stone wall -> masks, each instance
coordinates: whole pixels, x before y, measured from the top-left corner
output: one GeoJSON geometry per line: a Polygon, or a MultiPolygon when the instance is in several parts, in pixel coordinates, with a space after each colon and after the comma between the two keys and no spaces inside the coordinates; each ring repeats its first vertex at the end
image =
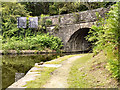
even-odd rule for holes
{"type": "Polygon", "coordinates": [[[87,32],[84,30],[88,30],[87,28],[91,29],[91,26],[95,24],[97,20],[96,13],[98,12],[101,17],[104,17],[105,15],[109,10],[109,8],[98,8],[100,9],[90,10],[79,12],[69,14],[57,15],[43,18],[46,20],[47,19],[51,19],[52,23],[52,25],[48,27],[47,26],[47,31],[52,35],[59,37],[63,42],[64,46],[64,50],[73,51],[78,50],[83,51],[88,49],[89,45],[86,44],[90,44],[86,42],[88,41],[82,40],[85,38],[79,38],[85,36],[79,33],[83,33],[87,32]],[[78,35],[81,35],[77,37],[72,39],[72,35],[73,37],[74,33],[76,37],[77,34],[75,34],[77,31],[80,30],[78,35]],[[83,42],[82,41],[86,43],[81,43],[79,42],[83,42]],[[81,45],[84,44],[84,46],[81,45]],[[57,25],[57,30],[56,28],[57,25]],[[73,45],[74,43],[74,47],[73,45]],[[73,43],[70,43],[71,42],[73,43]],[[77,43],[79,44],[76,44],[77,43]]]}
{"type": "Polygon", "coordinates": [[[43,18],[46,19],[51,19],[52,21],[52,25],[60,24],[61,26],[61,24],[64,25],[69,24],[84,23],[89,22],[93,22],[97,20],[96,16],[96,12],[98,12],[100,16],[104,17],[105,13],[110,9],[108,8],[100,8],[98,9],[90,10],[79,12],[69,14],[57,15],[43,18]]]}

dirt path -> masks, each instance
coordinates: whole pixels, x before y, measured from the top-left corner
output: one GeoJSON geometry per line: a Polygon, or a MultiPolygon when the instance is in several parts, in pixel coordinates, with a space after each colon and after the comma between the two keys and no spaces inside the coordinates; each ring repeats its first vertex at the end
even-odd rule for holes
{"type": "Polygon", "coordinates": [[[78,58],[82,57],[80,56],[76,56],[72,57],[62,62],[62,66],[54,71],[52,74],[51,79],[42,87],[47,88],[67,88],[68,87],[67,80],[69,74],[70,68],[75,60],[78,58]]]}

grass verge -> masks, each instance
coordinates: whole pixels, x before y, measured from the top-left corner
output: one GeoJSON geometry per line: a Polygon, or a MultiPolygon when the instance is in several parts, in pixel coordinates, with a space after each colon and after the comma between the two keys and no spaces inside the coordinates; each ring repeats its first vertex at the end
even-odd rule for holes
{"type": "Polygon", "coordinates": [[[41,73],[39,77],[38,75],[35,80],[29,81],[27,83],[25,86],[25,87],[30,88],[41,88],[42,86],[42,84],[43,86],[50,77],[51,76],[51,72],[52,72],[57,68],[49,67],[44,67],[43,70],[39,71],[41,73]]]}
{"type": "Polygon", "coordinates": [[[52,61],[45,62],[45,64],[59,64],[64,61],[71,57],[79,55],[83,56],[81,55],[86,55],[84,54],[76,54],[74,55],[69,55],[58,58],[56,60],[52,61]]]}
{"type": "Polygon", "coordinates": [[[117,81],[111,77],[111,75],[106,68],[107,59],[106,58],[103,53],[100,53],[100,54],[94,57],[93,56],[92,54],[89,54],[82,57],[76,60],[71,68],[71,70],[69,74],[68,80],[69,88],[116,88],[117,86],[117,81]]]}
{"type": "MultiPolygon", "coordinates": [[[[36,71],[32,71],[32,72],[37,72],[40,73],[40,76],[37,76],[35,80],[29,81],[27,83],[24,87],[27,87],[27,88],[42,88],[42,87],[50,78],[51,77],[51,74],[56,68],[53,68],[53,67],[43,67],[44,68],[36,71]]],[[[55,60],[55,61],[47,62],[45,64],[60,64],[62,61],[67,60],[69,58],[77,55],[68,55],[63,57],[61,57],[55,60]]],[[[41,67],[37,67],[37,68],[41,68],[41,67]]],[[[77,54],[78,55],[78,54],[77,54]]]]}

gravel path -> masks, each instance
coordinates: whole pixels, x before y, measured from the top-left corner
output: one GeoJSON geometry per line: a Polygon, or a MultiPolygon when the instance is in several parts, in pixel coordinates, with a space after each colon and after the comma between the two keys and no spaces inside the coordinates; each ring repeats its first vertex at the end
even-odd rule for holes
{"type": "Polygon", "coordinates": [[[62,62],[62,66],[57,69],[52,73],[51,72],[52,75],[50,79],[43,87],[46,88],[67,88],[68,86],[68,85],[67,81],[70,69],[70,68],[75,60],[81,57],[82,56],[76,56],[72,57],[62,62]]]}

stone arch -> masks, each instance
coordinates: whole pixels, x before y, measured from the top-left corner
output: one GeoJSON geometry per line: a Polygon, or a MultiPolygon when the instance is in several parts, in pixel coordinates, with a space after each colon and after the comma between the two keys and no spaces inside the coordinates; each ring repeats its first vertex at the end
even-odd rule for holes
{"type": "Polygon", "coordinates": [[[79,29],[72,34],[66,44],[67,46],[67,51],[87,51],[91,49],[91,43],[86,40],[85,37],[87,36],[90,29],[91,28],[81,28],[79,29]]]}

